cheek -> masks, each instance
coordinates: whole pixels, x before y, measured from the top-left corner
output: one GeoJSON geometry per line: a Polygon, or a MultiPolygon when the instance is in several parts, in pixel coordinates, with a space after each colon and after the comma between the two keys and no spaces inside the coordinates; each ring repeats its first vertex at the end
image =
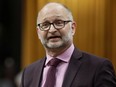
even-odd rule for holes
{"type": "Polygon", "coordinates": [[[46,37],[47,33],[44,31],[37,30],[37,32],[39,39],[47,38],[46,37]]]}
{"type": "Polygon", "coordinates": [[[67,30],[61,32],[61,36],[64,38],[69,38],[70,36],[71,31],[67,30]]]}
{"type": "Polygon", "coordinates": [[[71,26],[67,26],[69,27],[66,27],[66,29],[64,29],[63,33],[65,36],[71,34],[73,35],[73,30],[70,29],[72,29],[71,26]]]}

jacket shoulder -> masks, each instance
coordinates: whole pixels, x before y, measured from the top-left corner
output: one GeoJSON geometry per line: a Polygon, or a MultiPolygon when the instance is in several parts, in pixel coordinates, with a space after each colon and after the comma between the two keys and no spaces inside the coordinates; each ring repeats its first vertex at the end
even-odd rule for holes
{"type": "Polygon", "coordinates": [[[30,73],[35,71],[38,67],[44,63],[44,59],[39,59],[41,60],[36,60],[38,61],[34,62],[26,67],[24,71],[26,72],[24,73],[29,72],[27,73],[31,72],[30,73]]]}

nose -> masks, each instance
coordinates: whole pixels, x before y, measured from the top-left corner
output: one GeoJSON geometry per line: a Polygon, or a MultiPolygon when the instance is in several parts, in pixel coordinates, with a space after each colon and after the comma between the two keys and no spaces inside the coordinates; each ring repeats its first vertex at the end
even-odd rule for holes
{"type": "Polygon", "coordinates": [[[51,24],[51,26],[49,30],[49,32],[53,33],[57,31],[58,30],[54,28],[53,24],[51,24]]]}

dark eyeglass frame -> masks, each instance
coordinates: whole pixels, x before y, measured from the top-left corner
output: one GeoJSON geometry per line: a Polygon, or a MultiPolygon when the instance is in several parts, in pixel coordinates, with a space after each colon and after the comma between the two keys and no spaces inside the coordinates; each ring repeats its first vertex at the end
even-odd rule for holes
{"type": "Polygon", "coordinates": [[[64,28],[67,23],[72,22],[71,20],[64,21],[62,20],[58,20],[64,23],[62,24],[64,25],[60,26],[55,25],[55,22],[49,23],[48,22],[49,26],[45,29],[46,28],[42,28],[42,25],[45,23],[41,23],[37,24],[37,27],[38,25],[41,31],[46,31],[50,29],[51,27],[51,25],[53,25],[55,29],[60,29],[64,28]]]}

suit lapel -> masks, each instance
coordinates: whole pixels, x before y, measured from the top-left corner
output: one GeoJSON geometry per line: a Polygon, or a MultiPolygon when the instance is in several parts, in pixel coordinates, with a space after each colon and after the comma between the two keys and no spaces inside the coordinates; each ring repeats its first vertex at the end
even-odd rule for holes
{"type": "Polygon", "coordinates": [[[33,87],[41,87],[42,74],[44,66],[45,58],[43,59],[38,63],[34,74],[34,78],[33,87]]]}
{"type": "Polygon", "coordinates": [[[64,80],[62,87],[71,87],[71,85],[73,81],[73,80],[78,72],[81,64],[82,63],[78,60],[81,58],[82,54],[78,49],[75,49],[72,55],[71,59],[69,63],[69,65],[66,72],[64,80]]]}

